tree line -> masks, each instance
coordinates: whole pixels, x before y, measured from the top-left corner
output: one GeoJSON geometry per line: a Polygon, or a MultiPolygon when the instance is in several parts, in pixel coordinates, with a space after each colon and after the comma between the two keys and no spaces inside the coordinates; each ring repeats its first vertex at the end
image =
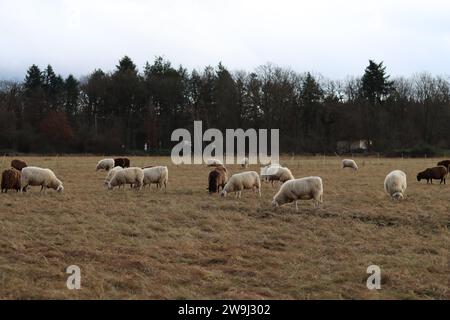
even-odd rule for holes
{"type": "Polygon", "coordinates": [[[252,72],[241,71],[231,72],[223,65],[190,71],[183,67],[175,67],[164,58],[158,57],[151,63],[147,62],[141,72],[129,57],[124,56],[112,72],[105,72],[99,69],[84,77],[78,79],[72,75],[64,78],[56,73],[50,65],[42,70],[36,65],[30,66],[22,82],[0,81],[0,150],[4,153],[96,153],[113,154],[142,152],[145,143],[151,152],[165,152],[175,144],[170,138],[172,131],[178,128],[192,129],[194,120],[203,120],[203,129],[214,128],[222,130],[229,128],[280,129],[280,151],[286,153],[335,153],[338,141],[370,140],[370,152],[414,154],[424,152],[431,154],[437,150],[450,150],[450,84],[445,78],[422,73],[406,78],[390,78],[384,65],[371,60],[360,77],[350,77],[344,80],[331,80],[309,72],[301,73],[271,64],[260,66],[252,72]]]}

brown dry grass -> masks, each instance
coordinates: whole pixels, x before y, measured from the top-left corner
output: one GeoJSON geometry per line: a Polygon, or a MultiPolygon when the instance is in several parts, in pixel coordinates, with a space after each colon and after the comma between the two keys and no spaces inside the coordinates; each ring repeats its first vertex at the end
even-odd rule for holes
{"type": "MultiPolygon", "coordinates": [[[[36,186],[27,194],[8,193],[0,195],[0,298],[127,299],[153,298],[248,299],[323,299],[332,298],[393,299],[440,298],[449,299],[450,185],[426,185],[415,180],[416,171],[435,164],[440,159],[358,159],[360,171],[341,170],[338,158],[282,158],[282,164],[289,166],[295,176],[320,175],[324,182],[324,203],[320,209],[314,209],[311,202],[301,202],[301,213],[296,213],[293,205],[272,209],[269,202],[277,190],[264,183],[262,200],[248,190],[239,201],[231,197],[224,199],[206,192],[208,168],[201,166],[173,166],[168,157],[132,158],[133,165],[169,165],[169,188],[167,193],[146,189],[136,193],[128,188],[107,192],[102,185],[105,174],[93,171],[99,157],[26,157],[27,164],[52,168],[64,182],[66,192],[61,195],[51,190],[44,196],[36,186]],[[408,175],[408,200],[398,203],[391,202],[383,191],[384,176],[392,169],[403,169],[408,175]],[[370,291],[365,287],[366,269],[372,263],[382,268],[382,290],[370,291]],[[80,266],[82,273],[82,290],[67,290],[65,268],[73,264],[80,266]]],[[[242,171],[238,166],[229,166],[230,172],[242,171]]],[[[2,164],[4,169],[12,159],[4,158],[2,164]]],[[[257,165],[249,168],[259,171],[257,165]]]]}

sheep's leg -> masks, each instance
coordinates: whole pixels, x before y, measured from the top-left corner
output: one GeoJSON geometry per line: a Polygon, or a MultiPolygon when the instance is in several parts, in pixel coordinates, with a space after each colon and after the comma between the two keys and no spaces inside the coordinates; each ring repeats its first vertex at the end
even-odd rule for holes
{"type": "Polygon", "coordinates": [[[258,188],[259,197],[261,198],[261,190],[262,189],[258,188]]]}
{"type": "Polygon", "coordinates": [[[296,200],[295,203],[296,211],[298,212],[299,211],[298,206],[298,200],[296,200]]]}

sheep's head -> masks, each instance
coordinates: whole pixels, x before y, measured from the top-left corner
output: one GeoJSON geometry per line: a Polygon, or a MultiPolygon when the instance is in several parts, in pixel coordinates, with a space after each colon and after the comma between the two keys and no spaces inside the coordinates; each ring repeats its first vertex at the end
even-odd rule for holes
{"type": "Polygon", "coordinates": [[[113,185],[112,187],[111,182],[109,182],[108,185],[108,190],[112,190],[113,189],[113,185]]]}
{"type": "Polygon", "coordinates": [[[56,191],[59,193],[63,193],[64,189],[63,185],[61,184],[58,186],[56,191]]]}
{"type": "Polygon", "coordinates": [[[402,193],[401,192],[397,192],[392,195],[393,199],[397,200],[397,201],[405,199],[404,198],[404,197],[402,193]]]}
{"type": "Polygon", "coordinates": [[[222,191],[220,194],[222,197],[226,197],[227,195],[227,191],[223,190],[222,191]]]}
{"type": "Polygon", "coordinates": [[[273,200],[272,203],[272,207],[278,207],[279,205],[279,203],[275,200],[273,200]]]}
{"type": "Polygon", "coordinates": [[[422,172],[421,172],[417,174],[417,181],[419,181],[420,182],[423,178],[424,180],[424,175],[423,177],[424,173],[422,172]]]}

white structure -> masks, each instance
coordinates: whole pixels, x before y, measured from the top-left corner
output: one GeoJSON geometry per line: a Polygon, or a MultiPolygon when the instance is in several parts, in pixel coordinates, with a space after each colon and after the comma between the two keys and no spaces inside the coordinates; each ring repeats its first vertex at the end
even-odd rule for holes
{"type": "Polygon", "coordinates": [[[337,144],[337,151],[341,153],[344,152],[352,152],[364,150],[368,150],[369,146],[372,145],[372,141],[364,140],[350,140],[352,141],[346,140],[348,141],[338,141],[337,144]]]}

